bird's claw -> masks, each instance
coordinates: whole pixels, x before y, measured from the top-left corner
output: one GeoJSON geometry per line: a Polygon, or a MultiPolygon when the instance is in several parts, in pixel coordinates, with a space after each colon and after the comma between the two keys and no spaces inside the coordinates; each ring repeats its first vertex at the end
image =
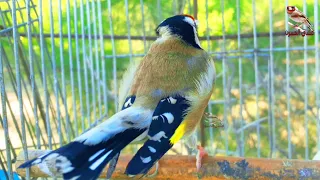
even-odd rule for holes
{"type": "Polygon", "coordinates": [[[156,162],[155,167],[156,168],[155,171],[151,174],[146,175],[147,178],[151,178],[155,177],[158,173],[159,166],[159,162],[156,162]]]}
{"type": "Polygon", "coordinates": [[[207,156],[208,156],[208,154],[206,150],[201,146],[198,145],[197,147],[198,151],[196,157],[196,167],[197,171],[196,174],[199,180],[200,178],[201,180],[201,175],[200,171],[202,166],[202,159],[207,156]]]}
{"type": "Polygon", "coordinates": [[[205,111],[204,116],[205,127],[212,127],[217,128],[224,127],[224,125],[222,121],[216,116],[211,113],[206,112],[205,111]]]}

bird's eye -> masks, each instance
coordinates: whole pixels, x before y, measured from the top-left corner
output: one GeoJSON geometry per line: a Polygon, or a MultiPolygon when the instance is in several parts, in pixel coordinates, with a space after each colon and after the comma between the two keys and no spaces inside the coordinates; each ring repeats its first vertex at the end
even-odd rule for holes
{"type": "Polygon", "coordinates": [[[160,35],[159,30],[159,28],[156,28],[155,31],[157,36],[159,36],[160,35]]]}

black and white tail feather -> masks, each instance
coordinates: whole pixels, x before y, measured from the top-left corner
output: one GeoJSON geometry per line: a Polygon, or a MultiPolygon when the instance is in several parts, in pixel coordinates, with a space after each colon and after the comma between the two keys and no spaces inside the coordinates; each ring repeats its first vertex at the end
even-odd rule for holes
{"type": "Polygon", "coordinates": [[[127,98],[123,106],[123,110],[113,116],[108,120],[96,127],[86,132],[68,144],[56,150],[48,152],[48,153],[37,158],[26,162],[18,168],[26,168],[35,165],[39,165],[40,169],[50,175],[54,175],[50,171],[46,164],[48,162],[54,163],[56,170],[59,174],[63,174],[63,179],[82,180],[86,180],[97,179],[100,174],[107,163],[127,145],[137,137],[147,130],[151,123],[153,111],[144,108],[134,107],[130,107],[133,103],[136,97],[132,96],[127,98]]]}
{"type": "Polygon", "coordinates": [[[56,150],[50,152],[37,158],[24,163],[18,168],[26,168],[35,165],[39,165],[40,169],[50,175],[53,175],[45,164],[49,162],[54,163],[56,170],[59,174],[63,174],[63,179],[74,180],[93,180],[98,178],[103,169],[107,164],[115,155],[119,154],[121,150],[140,135],[148,131],[148,139],[142,147],[138,151],[128,165],[126,170],[126,174],[133,176],[141,174],[145,175],[152,167],[173,145],[170,140],[178,126],[182,123],[187,110],[190,106],[188,100],[181,96],[174,96],[165,98],[161,100],[155,110],[149,110],[144,108],[134,107],[129,107],[135,102],[135,97],[129,97],[126,99],[122,110],[100,125],[86,132],[68,144],[56,150]]]}

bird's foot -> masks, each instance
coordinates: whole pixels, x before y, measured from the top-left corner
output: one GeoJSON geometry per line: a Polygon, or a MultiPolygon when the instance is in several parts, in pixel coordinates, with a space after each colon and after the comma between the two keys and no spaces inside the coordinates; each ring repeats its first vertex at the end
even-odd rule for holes
{"type": "Polygon", "coordinates": [[[212,127],[217,128],[224,127],[224,125],[222,121],[216,116],[211,113],[206,112],[205,111],[204,116],[205,127],[212,127]]]}
{"type": "Polygon", "coordinates": [[[156,168],[154,172],[151,174],[149,174],[145,177],[149,178],[152,178],[156,176],[158,173],[159,166],[159,162],[156,162],[155,167],[156,168]]]}
{"type": "Polygon", "coordinates": [[[208,153],[207,152],[202,146],[198,145],[197,147],[198,151],[196,157],[196,164],[197,172],[198,174],[202,166],[202,159],[207,156],[208,156],[208,153]]]}

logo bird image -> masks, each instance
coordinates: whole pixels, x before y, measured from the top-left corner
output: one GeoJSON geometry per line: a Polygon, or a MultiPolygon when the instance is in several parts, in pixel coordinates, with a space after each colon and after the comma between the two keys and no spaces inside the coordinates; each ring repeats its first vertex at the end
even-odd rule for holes
{"type": "Polygon", "coordinates": [[[303,25],[304,24],[311,30],[309,31],[313,31],[312,26],[309,20],[305,14],[304,14],[300,11],[299,10],[296,6],[287,6],[287,13],[289,17],[289,18],[298,23],[300,23],[299,26],[299,27],[303,25]]]}

